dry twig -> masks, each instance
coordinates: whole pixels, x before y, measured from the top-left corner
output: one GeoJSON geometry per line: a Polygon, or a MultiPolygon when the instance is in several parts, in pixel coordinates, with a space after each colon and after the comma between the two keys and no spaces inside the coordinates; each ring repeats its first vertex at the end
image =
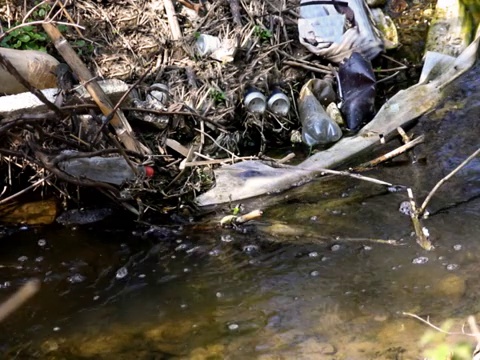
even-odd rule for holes
{"type": "Polygon", "coordinates": [[[360,165],[355,169],[359,170],[375,166],[381,163],[391,159],[402,154],[408,150],[421,143],[425,140],[423,134],[417,138],[381,156],[366,163],[360,165]]]}
{"type": "Polygon", "coordinates": [[[470,162],[472,160],[477,156],[480,154],[480,148],[479,148],[466,159],[446,176],[439,181],[430,192],[422,204],[422,205],[418,211],[418,216],[419,216],[423,215],[425,211],[428,204],[433,196],[443,184],[451,178],[470,162]]]}
{"type": "Polygon", "coordinates": [[[32,279],[25,284],[15,293],[7,300],[4,303],[0,304],[0,322],[2,321],[21,306],[28,300],[36,293],[37,293],[40,287],[40,281],[36,279],[32,279]]]}

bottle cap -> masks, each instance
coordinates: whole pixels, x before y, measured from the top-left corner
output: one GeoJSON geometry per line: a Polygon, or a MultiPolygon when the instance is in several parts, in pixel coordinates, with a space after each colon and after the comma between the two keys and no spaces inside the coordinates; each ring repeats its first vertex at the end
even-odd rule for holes
{"type": "Polygon", "coordinates": [[[204,56],[206,56],[210,54],[216,50],[221,46],[221,42],[219,38],[218,37],[205,34],[200,34],[197,39],[196,45],[199,55],[204,56]]]}
{"type": "Polygon", "coordinates": [[[268,99],[268,107],[273,113],[281,116],[285,116],[288,114],[290,107],[290,103],[289,99],[284,93],[279,90],[274,90],[268,99]]]}
{"type": "Polygon", "coordinates": [[[154,169],[150,166],[144,166],[145,173],[145,177],[149,178],[153,177],[154,173],[154,169]]]}
{"type": "Polygon", "coordinates": [[[244,103],[249,112],[256,113],[261,113],[265,112],[266,108],[266,99],[265,95],[257,89],[253,88],[250,88],[246,93],[244,99],[244,103]]]}

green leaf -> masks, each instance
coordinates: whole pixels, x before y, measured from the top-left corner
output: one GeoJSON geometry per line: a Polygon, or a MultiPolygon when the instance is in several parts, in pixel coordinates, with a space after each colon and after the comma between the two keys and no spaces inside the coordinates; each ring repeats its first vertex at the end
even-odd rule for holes
{"type": "Polygon", "coordinates": [[[30,25],[26,25],[28,26],[25,26],[17,30],[22,30],[24,32],[34,32],[35,30],[34,26],[30,25]]]}
{"type": "Polygon", "coordinates": [[[22,42],[27,43],[33,39],[27,34],[23,34],[25,35],[21,35],[18,39],[19,40],[22,42]]]}
{"type": "Polygon", "coordinates": [[[30,35],[36,40],[42,41],[46,41],[47,39],[47,37],[45,33],[34,33],[30,35]]]}

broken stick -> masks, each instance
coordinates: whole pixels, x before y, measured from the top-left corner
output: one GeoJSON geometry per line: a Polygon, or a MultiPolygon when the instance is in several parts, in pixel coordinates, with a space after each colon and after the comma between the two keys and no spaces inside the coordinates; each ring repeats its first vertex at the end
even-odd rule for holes
{"type": "MultiPolygon", "coordinates": [[[[81,83],[87,90],[94,100],[104,115],[107,116],[113,111],[113,106],[109,99],[97,82],[93,78],[89,70],[81,60],[67,41],[62,35],[56,26],[47,22],[42,24],[45,31],[53,41],[54,45],[66,62],[78,77],[81,83]]],[[[125,116],[121,110],[117,110],[109,123],[114,127],[116,134],[127,150],[134,151],[143,154],[148,154],[152,152],[136,139],[132,129],[125,116]]]]}

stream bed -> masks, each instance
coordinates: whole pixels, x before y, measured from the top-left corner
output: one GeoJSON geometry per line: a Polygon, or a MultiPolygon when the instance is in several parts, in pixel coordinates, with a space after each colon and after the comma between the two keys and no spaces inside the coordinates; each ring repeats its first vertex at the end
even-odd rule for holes
{"type": "MultiPolygon", "coordinates": [[[[214,221],[222,217],[221,212],[190,223],[132,227],[117,225],[126,221],[113,219],[93,226],[2,229],[0,260],[0,301],[5,299],[29,278],[40,278],[41,290],[24,306],[0,324],[0,355],[6,359],[353,359],[422,359],[441,344],[475,343],[473,339],[464,335],[445,336],[403,312],[415,314],[439,326],[451,319],[450,331],[460,332],[469,314],[480,318],[480,220],[480,158],[475,158],[435,195],[429,208],[433,215],[424,221],[436,249],[427,253],[416,244],[410,219],[399,211],[400,204],[408,198],[405,192],[390,192],[381,186],[349,178],[331,177],[318,180],[287,192],[245,202],[246,208],[260,207],[266,212],[261,219],[241,229],[220,229],[214,221]],[[382,240],[396,240],[395,245],[382,240]]],[[[382,180],[411,187],[420,202],[435,184],[479,147],[480,68],[478,64],[447,89],[449,95],[439,108],[423,117],[412,131],[416,135],[425,134],[426,142],[412,151],[365,174],[382,180]]]]}

